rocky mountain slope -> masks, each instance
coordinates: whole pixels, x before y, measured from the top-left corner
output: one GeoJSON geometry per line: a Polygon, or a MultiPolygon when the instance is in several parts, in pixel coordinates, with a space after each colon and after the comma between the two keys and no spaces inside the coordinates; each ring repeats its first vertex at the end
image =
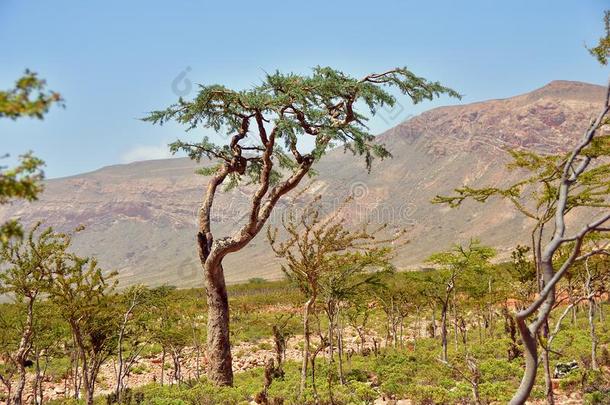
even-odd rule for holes
{"type": "MultiPolygon", "coordinates": [[[[368,175],[363,163],[340,150],[332,151],[317,167],[319,174],[309,193],[323,193],[328,212],[334,209],[351,193],[355,200],[345,212],[353,224],[367,220],[389,224],[396,229],[407,227],[410,243],[399,249],[395,263],[402,268],[418,267],[431,252],[447,248],[453,243],[479,237],[485,243],[500,247],[501,254],[507,254],[516,243],[526,241],[529,223],[503,202],[494,202],[484,207],[469,203],[457,211],[428,203],[436,194],[446,194],[459,185],[495,185],[511,181],[503,167],[506,148],[527,148],[545,152],[565,150],[579,138],[603,99],[603,87],[577,82],[555,81],[530,93],[506,99],[434,109],[413,118],[382,134],[379,138],[393,153],[394,158],[378,163],[368,175]]],[[[122,283],[146,282],[153,285],[165,283],[181,286],[201,285],[201,279],[194,246],[195,215],[206,181],[204,177],[194,174],[195,164],[186,159],[169,159],[106,167],[91,173],[48,181],[43,197],[35,203],[20,203],[0,208],[0,220],[17,216],[30,223],[40,220],[66,231],[83,223],[87,228],[75,238],[75,249],[82,254],[95,254],[105,268],[118,270],[122,283]]],[[[264,236],[259,236],[252,245],[227,259],[225,270],[229,283],[256,277],[274,278],[281,276],[278,264],[268,249],[264,236]]],[[[230,232],[240,220],[241,207],[247,204],[247,194],[240,189],[221,195],[217,201],[214,222],[220,234],[230,232]]],[[[305,196],[298,201],[284,200],[272,219],[276,223],[283,209],[292,204],[302,204],[305,196]]]]}

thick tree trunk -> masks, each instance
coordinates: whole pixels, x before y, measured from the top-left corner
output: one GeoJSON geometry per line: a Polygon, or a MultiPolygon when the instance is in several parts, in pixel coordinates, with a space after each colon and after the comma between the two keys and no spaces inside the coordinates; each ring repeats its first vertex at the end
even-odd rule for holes
{"type": "Polygon", "coordinates": [[[212,267],[208,266],[204,262],[205,280],[205,284],[208,307],[207,342],[208,356],[208,378],[217,385],[224,386],[232,386],[233,382],[232,360],[230,342],[229,317],[229,308],[228,297],[223,270],[222,264],[212,267]]]}
{"type": "MultiPolygon", "coordinates": [[[[520,405],[525,403],[535,383],[538,364],[538,351],[536,338],[539,331],[539,325],[544,325],[547,321],[555,300],[555,288],[553,287],[549,291],[539,309],[537,318],[531,328],[527,326],[527,317],[521,313],[517,314],[516,321],[523,341],[525,362],[525,371],[519,387],[509,404],[512,405],[520,405]]],[[[550,282],[554,274],[553,267],[551,260],[552,255],[548,257],[544,257],[540,265],[545,285],[550,282]]]]}
{"type": "Polygon", "coordinates": [[[517,323],[522,337],[524,347],[525,371],[519,388],[509,403],[511,405],[521,405],[525,403],[534,385],[538,363],[538,358],[536,336],[531,333],[525,322],[525,320],[517,319],[517,323]]]}
{"type": "Polygon", "coordinates": [[[15,405],[20,405],[23,403],[22,398],[26,383],[26,371],[23,363],[18,364],[18,379],[17,384],[15,390],[13,394],[12,401],[11,403],[15,405]]]}

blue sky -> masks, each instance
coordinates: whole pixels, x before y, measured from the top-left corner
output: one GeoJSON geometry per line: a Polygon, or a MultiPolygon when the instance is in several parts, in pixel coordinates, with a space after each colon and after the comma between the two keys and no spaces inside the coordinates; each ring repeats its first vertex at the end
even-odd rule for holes
{"type": "MultiPolygon", "coordinates": [[[[593,44],[601,34],[603,9],[610,8],[610,1],[593,0],[483,1],[311,1],[298,2],[276,1],[123,1],[0,0],[0,88],[9,88],[26,67],[46,78],[50,88],[61,92],[66,101],[66,109],[54,109],[45,120],[1,121],[2,151],[15,155],[31,149],[47,162],[46,172],[49,177],[65,176],[133,160],[164,157],[167,153],[166,143],[185,135],[179,126],[154,127],[138,120],[148,111],[168,106],[184,93],[189,98],[188,83],[220,83],[239,89],[258,82],[266,70],[305,72],[314,65],[328,65],[358,76],[405,64],[415,73],[451,86],[465,95],[463,102],[506,97],[535,89],[555,79],[604,83],[609,72],[590,58],[583,45],[593,44]]],[[[371,121],[371,128],[376,134],[423,110],[456,101],[444,99],[413,106],[403,100],[400,110],[386,111],[371,121]]],[[[186,136],[196,138],[204,134],[200,131],[186,136]]]]}

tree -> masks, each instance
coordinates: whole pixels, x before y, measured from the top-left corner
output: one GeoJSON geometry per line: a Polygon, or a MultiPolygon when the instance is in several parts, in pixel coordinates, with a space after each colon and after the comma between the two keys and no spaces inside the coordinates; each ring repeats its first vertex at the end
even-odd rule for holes
{"type": "Polygon", "coordinates": [[[163,351],[161,363],[161,385],[164,385],[165,362],[167,354],[171,356],[173,364],[173,378],[172,382],[179,384],[182,382],[182,373],[181,375],[182,364],[181,360],[183,352],[191,341],[192,327],[188,318],[184,316],[183,309],[179,303],[175,302],[175,297],[171,295],[175,288],[164,286],[152,290],[153,297],[151,303],[154,306],[157,317],[154,322],[152,329],[153,339],[161,346],[163,351]]]}
{"type": "Polygon", "coordinates": [[[365,355],[366,337],[368,329],[368,325],[371,317],[372,307],[370,303],[371,300],[367,293],[359,294],[350,299],[350,303],[344,312],[347,323],[357,332],[359,339],[359,351],[361,355],[365,355]]]}
{"type": "Polygon", "coordinates": [[[407,315],[414,307],[417,301],[416,297],[419,293],[412,277],[406,277],[401,280],[397,275],[388,273],[374,289],[375,299],[385,314],[387,319],[386,326],[386,347],[389,347],[389,343],[391,338],[393,347],[397,349],[399,342],[402,347],[403,339],[404,320],[407,315]]]}
{"type": "MultiPolygon", "coordinates": [[[[393,267],[390,262],[391,249],[384,247],[379,247],[372,244],[368,246],[354,243],[348,249],[358,250],[331,254],[327,263],[328,270],[322,274],[320,288],[326,314],[328,319],[329,353],[329,359],[332,364],[334,360],[334,340],[337,339],[339,380],[341,384],[345,384],[343,368],[344,349],[343,338],[342,308],[349,304],[350,299],[372,285],[379,284],[378,273],[382,271],[392,271],[393,267]]],[[[381,243],[389,242],[391,240],[385,240],[381,243]]]]}
{"type": "Polygon", "coordinates": [[[455,295],[458,281],[468,271],[478,272],[483,267],[487,265],[489,260],[495,255],[495,251],[489,247],[483,246],[476,240],[471,240],[467,248],[457,244],[451,251],[437,253],[430,256],[426,262],[439,266],[440,269],[429,271],[426,275],[422,293],[432,299],[440,306],[441,314],[441,342],[442,346],[441,361],[446,362],[448,361],[447,351],[448,347],[447,328],[447,318],[450,305],[456,306],[455,295]]]}
{"type": "Polygon", "coordinates": [[[467,353],[456,355],[453,364],[446,361],[440,361],[455,373],[459,378],[464,380],[470,384],[473,398],[473,403],[476,405],[481,405],[480,393],[481,373],[477,359],[473,357],[470,353],[466,352],[467,353]],[[462,366],[463,363],[466,367],[462,366]]]}
{"type": "Polygon", "coordinates": [[[79,374],[82,378],[87,405],[93,404],[96,380],[100,367],[113,353],[116,347],[116,331],[120,328],[117,321],[120,316],[113,307],[111,297],[116,283],[109,282],[115,274],[104,275],[93,258],[82,258],[72,254],[64,254],[56,259],[49,279],[50,287],[48,293],[49,300],[56,305],[63,319],[69,326],[76,351],[74,360],[75,398],[79,396],[78,381],[79,374]]]}
{"type": "Polygon", "coordinates": [[[20,310],[23,321],[18,344],[15,350],[7,356],[18,372],[18,382],[12,397],[8,403],[19,405],[23,403],[23,394],[26,382],[26,362],[32,351],[35,331],[36,311],[42,295],[49,290],[49,275],[52,263],[64,253],[69,241],[65,235],[54,233],[51,227],[39,233],[39,223],[28,233],[27,237],[14,237],[0,247],[0,264],[3,268],[0,278],[0,293],[12,295],[20,310]]]}
{"type": "MultiPolygon", "coordinates": [[[[543,155],[528,151],[511,151],[513,162],[508,169],[518,168],[530,173],[517,182],[505,188],[492,187],[484,188],[461,187],[455,190],[456,194],[452,196],[437,196],[432,202],[448,204],[453,207],[459,206],[468,198],[482,203],[493,197],[501,197],[511,202],[519,212],[532,219],[535,224],[531,232],[532,248],[539,286],[539,293],[527,306],[516,314],[515,318],[524,344],[525,370],[521,383],[510,403],[514,405],[525,403],[534,385],[538,366],[538,337],[540,333],[547,339],[549,334],[548,317],[554,306],[556,285],[574,264],[594,255],[606,252],[604,248],[596,249],[581,255],[581,247],[591,235],[610,231],[607,225],[610,221],[610,215],[604,209],[610,208],[608,179],[610,170],[607,159],[610,154],[610,136],[602,133],[601,128],[607,124],[610,110],[610,88],[609,84],[601,112],[589,125],[580,141],[567,154],[543,155]],[[587,211],[587,217],[598,216],[586,225],[569,224],[570,232],[565,218],[577,211],[587,211]],[[568,256],[561,265],[555,266],[555,260],[565,246],[570,246],[568,256]],[[529,323],[530,316],[535,318],[529,323]],[[549,237],[545,243],[545,236],[549,237]]],[[[607,64],[610,39],[610,14],[606,13],[606,34],[594,52],[601,64],[607,64]]],[[[547,378],[547,402],[554,403],[547,350],[543,352],[543,361],[547,378]]]]}
{"type": "Polygon", "coordinates": [[[236,91],[220,85],[201,86],[198,96],[192,101],[180,100],[166,110],[152,112],[145,120],[159,125],[173,119],[191,129],[202,126],[219,132],[223,127],[230,137],[229,143],[221,146],[212,143],[207,137],[197,143],[178,141],[170,145],[172,152],[184,151],[198,163],[204,157],[215,163],[199,172],[211,176],[199,210],[197,242],[199,256],[204,275],[208,305],[208,330],[207,337],[209,362],[208,377],[218,385],[231,385],[233,381],[229,329],[229,307],[222,260],[228,255],[244,248],[261,230],[279,200],[297,186],[326,151],[339,143],[357,155],[363,155],[369,170],[374,157],[384,158],[391,155],[383,146],[376,142],[365,126],[366,117],[358,111],[359,102],[367,106],[373,115],[378,108],[395,103],[395,98],[382,87],[396,87],[416,103],[443,94],[459,97],[456,92],[435,82],[429,82],[404,68],[393,69],[380,74],[370,74],[361,79],[355,79],[339,71],[326,67],[316,67],[311,76],[276,73],[266,75],[263,83],[248,90],[236,91]],[[244,221],[232,236],[218,238],[212,230],[211,212],[218,187],[225,183],[228,188],[237,186],[245,176],[255,186],[244,221]],[[302,150],[303,136],[314,139],[314,149],[308,153],[302,150]]]}
{"type": "Polygon", "coordinates": [[[303,311],[303,325],[304,343],[300,390],[301,396],[306,386],[307,370],[310,359],[310,315],[314,312],[316,301],[323,292],[332,302],[328,303],[329,317],[329,344],[331,344],[335,318],[336,302],[339,293],[342,299],[345,292],[339,280],[346,282],[354,275],[364,275],[362,279],[349,280],[350,285],[356,289],[361,285],[370,281],[372,276],[363,274],[365,270],[375,267],[387,267],[389,250],[384,245],[396,239],[376,238],[386,227],[382,225],[371,231],[366,225],[355,231],[345,228],[345,220],[339,217],[346,204],[327,217],[323,217],[321,209],[321,197],[317,196],[305,208],[299,215],[290,210],[282,220],[282,225],[285,235],[283,240],[278,240],[278,228],[268,228],[267,235],[271,247],[278,257],[283,258],[286,262],[281,268],[288,278],[296,283],[307,298],[303,311]]]}
{"type": "Polygon", "coordinates": [[[118,403],[122,403],[122,397],[126,387],[126,380],[130,376],[133,365],[137,362],[143,349],[148,342],[146,338],[146,325],[141,313],[144,305],[147,303],[149,292],[144,286],[138,285],[130,288],[122,294],[120,300],[117,304],[121,306],[122,315],[118,330],[117,343],[116,381],[115,392],[115,397],[118,403]]]}
{"type": "Polygon", "coordinates": [[[32,345],[31,355],[34,371],[34,380],[32,386],[34,404],[39,405],[43,404],[45,401],[44,395],[45,391],[43,386],[51,358],[65,356],[65,351],[62,343],[69,337],[69,328],[65,324],[58,314],[57,308],[50,301],[45,300],[40,304],[34,324],[34,333],[32,345]]]}
{"type": "MultiPolygon", "coordinates": [[[[587,301],[588,306],[587,315],[589,326],[589,332],[591,340],[591,367],[594,371],[599,369],[599,365],[597,357],[597,350],[599,342],[595,325],[595,315],[597,308],[597,304],[596,299],[601,299],[604,295],[608,293],[608,284],[610,280],[610,274],[608,267],[609,264],[607,258],[597,257],[588,257],[576,268],[577,272],[576,277],[578,281],[582,286],[582,299],[587,301]]],[[[586,247],[588,251],[600,248],[594,245],[586,247]]]]}
{"type": "Polygon", "coordinates": [[[55,104],[63,105],[63,99],[59,93],[52,91],[47,92],[46,87],[46,81],[39,78],[36,73],[26,70],[23,76],[17,80],[13,89],[4,91],[0,91],[0,118],[9,118],[13,120],[24,117],[43,119],[45,114],[49,111],[50,107],[55,104]]]}
{"type": "MultiPolygon", "coordinates": [[[[24,117],[42,119],[53,104],[63,105],[63,100],[59,93],[46,91],[46,82],[38,78],[36,73],[26,70],[24,75],[17,80],[13,89],[0,91],[0,118],[8,118],[14,120],[24,117]]],[[[0,167],[0,204],[5,204],[14,199],[35,200],[42,189],[40,182],[43,177],[42,167],[43,161],[35,157],[30,152],[20,156],[20,164],[13,168],[0,167]]],[[[11,221],[2,225],[0,229],[0,241],[5,242],[13,235],[21,235],[22,229],[16,221],[11,221]]]]}

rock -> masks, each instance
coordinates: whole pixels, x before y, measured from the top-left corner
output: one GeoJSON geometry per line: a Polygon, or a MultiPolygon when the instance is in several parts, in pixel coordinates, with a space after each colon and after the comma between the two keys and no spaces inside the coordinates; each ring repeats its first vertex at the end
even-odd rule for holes
{"type": "Polygon", "coordinates": [[[554,371],[554,378],[562,378],[566,376],[572,372],[573,371],[579,368],[578,365],[577,361],[573,360],[574,361],[563,363],[557,363],[555,368],[554,371]]]}

